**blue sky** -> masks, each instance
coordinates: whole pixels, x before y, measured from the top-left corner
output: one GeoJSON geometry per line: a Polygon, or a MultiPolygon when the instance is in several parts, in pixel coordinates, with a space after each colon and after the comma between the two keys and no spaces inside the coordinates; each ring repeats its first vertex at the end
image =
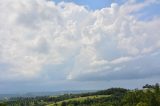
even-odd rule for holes
{"type": "MultiPolygon", "coordinates": [[[[62,1],[67,2],[73,2],[79,5],[82,5],[88,7],[90,9],[94,10],[103,8],[107,6],[111,6],[109,5],[114,1],[112,0],[54,0],[56,3],[57,1],[57,3],[62,1]]],[[[122,3],[122,1],[120,0],[118,0],[118,3],[122,3]]]]}
{"type": "MultiPolygon", "coordinates": [[[[124,4],[127,0],[53,0],[54,2],[59,3],[63,1],[64,2],[71,2],[75,3],[79,5],[85,6],[87,8],[91,10],[95,10],[100,9],[107,7],[110,7],[111,4],[115,2],[119,4],[120,5],[124,4]]],[[[140,13],[144,13],[143,17],[139,17],[142,19],[143,21],[143,19],[148,20],[148,17],[150,20],[153,16],[157,15],[155,16],[159,16],[160,15],[160,11],[157,10],[160,10],[160,4],[153,4],[151,5],[147,7],[146,7],[140,11],[140,13]]],[[[146,0],[138,0],[135,2],[142,3],[146,0]]]]}
{"type": "Polygon", "coordinates": [[[85,90],[90,90],[103,89],[113,87],[138,88],[147,83],[152,84],[160,82],[160,35],[160,29],[159,31],[160,23],[160,4],[159,0],[132,0],[132,2],[127,0],[115,0],[114,4],[112,0],[63,0],[53,0],[55,1],[47,0],[18,0],[13,2],[12,0],[0,0],[0,11],[1,15],[0,20],[0,93],[30,92],[35,91],[85,90]]]}

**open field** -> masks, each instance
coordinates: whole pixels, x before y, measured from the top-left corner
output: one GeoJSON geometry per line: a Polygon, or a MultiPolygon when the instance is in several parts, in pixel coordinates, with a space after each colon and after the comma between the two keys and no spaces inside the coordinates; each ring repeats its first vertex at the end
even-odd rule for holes
{"type": "Polygon", "coordinates": [[[63,102],[67,102],[74,101],[83,102],[88,99],[92,99],[105,98],[109,97],[111,95],[95,95],[97,96],[92,96],[80,97],[69,99],[57,102],[58,103],[51,103],[46,106],[61,106],[63,102]]]}

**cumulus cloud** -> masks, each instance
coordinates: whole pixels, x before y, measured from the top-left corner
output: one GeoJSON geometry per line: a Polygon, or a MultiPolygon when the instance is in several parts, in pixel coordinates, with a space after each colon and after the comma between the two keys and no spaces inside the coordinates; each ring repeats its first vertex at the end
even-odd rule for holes
{"type": "Polygon", "coordinates": [[[145,7],[158,2],[156,0],[146,1],[142,3],[133,2],[128,2],[122,5],[119,5],[115,3],[111,4],[111,7],[107,7],[99,10],[92,11],[73,3],[67,3],[63,2],[56,4],[52,1],[42,0],[1,0],[0,3],[0,74],[0,80],[20,80],[24,79],[27,80],[44,77],[45,78],[59,76],[63,76],[62,79],[81,80],[110,80],[127,79],[146,78],[156,76],[160,76],[160,68],[158,63],[160,63],[159,55],[160,43],[160,32],[159,28],[160,24],[160,18],[158,17],[148,21],[139,20],[133,13],[139,11],[145,7]]]}

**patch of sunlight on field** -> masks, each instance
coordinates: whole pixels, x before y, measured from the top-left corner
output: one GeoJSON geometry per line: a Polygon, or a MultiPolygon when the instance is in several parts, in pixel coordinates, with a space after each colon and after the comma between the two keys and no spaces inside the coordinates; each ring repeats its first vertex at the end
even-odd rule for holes
{"type": "Polygon", "coordinates": [[[93,95],[95,96],[91,96],[81,97],[73,98],[62,101],[55,103],[51,103],[46,106],[60,106],[61,106],[62,102],[76,101],[80,101],[81,102],[87,99],[92,99],[103,98],[111,96],[109,95],[95,95],[97,96],[93,95]],[[57,105],[55,105],[55,104],[56,104],[57,105]]]}

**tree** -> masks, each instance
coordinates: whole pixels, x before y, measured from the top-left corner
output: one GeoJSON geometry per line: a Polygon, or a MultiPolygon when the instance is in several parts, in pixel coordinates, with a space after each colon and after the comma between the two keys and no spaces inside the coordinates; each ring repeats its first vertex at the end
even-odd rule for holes
{"type": "Polygon", "coordinates": [[[155,93],[158,94],[160,93],[160,87],[158,83],[156,83],[155,86],[155,93]]]}
{"type": "Polygon", "coordinates": [[[144,88],[154,88],[154,86],[147,84],[142,87],[144,88]]]}
{"type": "Polygon", "coordinates": [[[63,101],[61,104],[61,106],[67,106],[66,102],[63,101]]]}
{"type": "Polygon", "coordinates": [[[150,106],[148,104],[143,102],[139,102],[136,106],[150,106]]]}
{"type": "Polygon", "coordinates": [[[0,106],[8,106],[4,103],[0,103],[0,106]]]}

